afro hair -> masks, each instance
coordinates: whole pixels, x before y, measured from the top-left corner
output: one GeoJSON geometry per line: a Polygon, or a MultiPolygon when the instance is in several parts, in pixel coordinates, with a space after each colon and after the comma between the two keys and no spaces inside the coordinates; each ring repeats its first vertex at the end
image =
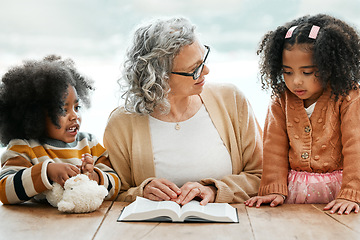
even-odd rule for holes
{"type": "Polygon", "coordinates": [[[78,72],[74,66],[74,62],[70,59],[62,60],[60,56],[50,55],[39,61],[34,60],[24,61],[22,65],[12,67],[2,78],[0,85],[0,141],[2,145],[7,145],[11,139],[36,139],[40,141],[46,137],[45,121],[47,115],[55,125],[59,126],[58,119],[63,113],[63,108],[69,84],[76,89],[79,98],[86,107],[90,106],[89,92],[94,89],[92,81],[78,72]]]}

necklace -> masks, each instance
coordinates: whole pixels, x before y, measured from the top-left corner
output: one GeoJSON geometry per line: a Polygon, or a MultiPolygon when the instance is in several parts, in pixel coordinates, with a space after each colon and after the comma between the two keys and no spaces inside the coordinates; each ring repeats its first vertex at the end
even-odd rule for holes
{"type": "MultiPolygon", "coordinates": [[[[185,110],[180,117],[178,121],[175,121],[176,125],[175,123],[175,130],[180,130],[181,126],[180,126],[179,122],[187,111],[189,107],[192,100],[192,97],[190,97],[190,101],[189,99],[188,104],[185,110]]],[[[172,120],[171,118],[170,120],[172,120]]],[[[169,119],[169,116],[168,117],[169,119]]]]}

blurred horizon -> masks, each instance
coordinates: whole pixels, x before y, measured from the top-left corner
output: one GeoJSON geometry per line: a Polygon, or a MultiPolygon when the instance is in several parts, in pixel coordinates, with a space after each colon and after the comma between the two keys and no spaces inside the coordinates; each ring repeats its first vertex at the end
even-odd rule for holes
{"type": "Polygon", "coordinates": [[[357,12],[360,8],[360,0],[327,0],[276,0],[272,1],[260,0],[224,0],[220,2],[215,0],[209,0],[205,2],[200,0],[170,0],[166,1],[154,0],[136,0],[132,1],[118,0],[34,0],[30,1],[22,0],[13,0],[0,2],[0,74],[3,75],[11,66],[19,64],[26,59],[39,59],[49,54],[56,54],[66,58],[72,58],[80,71],[94,80],[97,89],[92,98],[92,107],[83,114],[83,124],[81,130],[94,133],[102,143],[102,135],[110,112],[121,103],[119,88],[116,82],[121,75],[121,67],[125,52],[131,40],[133,31],[138,24],[153,18],[175,16],[183,16],[188,18],[196,25],[201,41],[211,46],[212,50],[209,56],[209,63],[210,73],[207,78],[207,82],[229,82],[234,84],[245,93],[253,107],[260,124],[263,126],[270,94],[262,91],[258,76],[258,59],[256,52],[259,42],[265,33],[297,17],[307,14],[327,13],[344,20],[359,29],[360,25],[360,16],[357,12]]]}
{"type": "Polygon", "coordinates": [[[51,1],[43,0],[13,0],[0,3],[0,64],[3,65],[4,57],[20,56],[24,58],[31,58],[53,53],[59,53],[65,56],[95,59],[104,58],[108,60],[120,60],[131,38],[132,32],[137,25],[152,18],[174,16],[184,16],[188,18],[195,24],[203,39],[210,42],[219,52],[237,52],[243,50],[249,50],[256,51],[257,45],[260,41],[263,34],[292,19],[307,14],[328,13],[354,24],[360,23],[360,17],[357,10],[360,9],[360,0],[346,0],[342,1],[334,0],[322,1],[310,0],[277,0],[273,1],[259,0],[224,0],[220,3],[215,0],[209,0],[204,4],[202,0],[170,0],[165,2],[157,0],[137,0],[133,1],[115,0],[55,0],[51,1]]]}

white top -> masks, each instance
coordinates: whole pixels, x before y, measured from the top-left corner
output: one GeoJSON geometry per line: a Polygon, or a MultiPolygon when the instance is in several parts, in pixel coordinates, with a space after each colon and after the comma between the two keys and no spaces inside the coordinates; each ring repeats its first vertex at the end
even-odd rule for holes
{"type": "Polygon", "coordinates": [[[317,102],[314,103],[307,108],[305,108],[305,110],[307,114],[308,118],[310,118],[314,110],[316,103],[317,102]]]}
{"type": "Polygon", "coordinates": [[[156,178],[164,178],[171,181],[180,187],[189,181],[198,182],[202,179],[209,178],[221,179],[225,176],[232,174],[232,165],[230,155],[203,104],[199,111],[191,118],[185,121],[179,123],[181,129],[177,130],[175,128],[176,123],[170,122],[165,122],[149,116],[150,130],[154,157],[155,171],[156,178]]]}

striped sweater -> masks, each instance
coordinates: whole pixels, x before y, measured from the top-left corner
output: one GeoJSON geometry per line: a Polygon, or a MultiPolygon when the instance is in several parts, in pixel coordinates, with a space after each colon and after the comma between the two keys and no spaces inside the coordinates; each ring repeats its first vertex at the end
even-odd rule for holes
{"type": "Polygon", "coordinates": [[[47,175],[47,165],[52,162],[59,163],[68,163],[76,165],[81,165],[81,158],[82,154],[88,153],[92,155],[94,160],[95,166],[94,170],[98,173],[100,179],[99,184],[105,186],[109,192],[105,200],[112,200],[116,198],[119,192],[120,186],[120,180],[116,173],[111,166],[106,149],[99,143],[93,135],[86,133],[78,133],[77,140],[72,143],[67,143],[57,140],[47,139],[43,144],[36,140],[25,140],[17,139],[11,140],[1,158],[0,185],[0,199],[3,204],[14,204],[23,202],[29,200],[34,197],[39,198],[43,198],[41,193],[52,188],[52,185],[47,175]]]}

